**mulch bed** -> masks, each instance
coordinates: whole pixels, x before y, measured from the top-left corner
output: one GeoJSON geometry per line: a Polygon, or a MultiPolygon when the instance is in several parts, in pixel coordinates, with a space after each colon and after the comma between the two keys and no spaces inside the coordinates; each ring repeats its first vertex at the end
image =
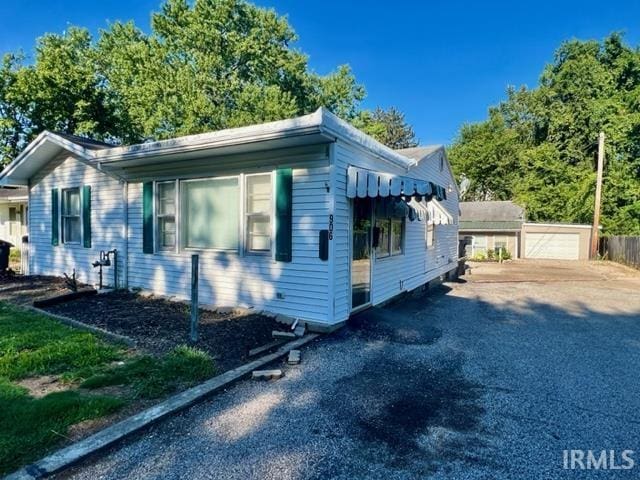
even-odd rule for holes
{"type": "MultiPolygon", "coordinates": [[[[111,332],[130,337],[136,341],[137,347],[155,355],[162,355],[178,345],[189,344],[190,322],[190,309],[185,303],[168,301],[160,298],[146,297],[127,292],[113,292],[94,296],[86,297],[46,308],[46,310],[56,314],[63,315],[84,323],[99,327],[111,332]]],[[[201,309],[199,327],[199,341],[192,346],[209,352],[215,359],[220,372],[247,363],[249,350],[272,341],[271,330],[285,330],[284,326],[273,319],[259,314],[250,314],[216,313],[201,309]]]]}
{"type": "Polygon", "coordinates": [[[4,274],[0,274],[0,300],[8,301],[20,305],[31,305],[34,300],[46,298],[58,294],[71,291],[67,288],[63,278],[42,276],[27,276],[4,274]]]}

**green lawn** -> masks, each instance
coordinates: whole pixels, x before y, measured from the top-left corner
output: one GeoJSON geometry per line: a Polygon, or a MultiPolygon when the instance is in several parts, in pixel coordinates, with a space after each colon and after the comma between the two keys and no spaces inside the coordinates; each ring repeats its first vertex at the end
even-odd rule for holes
{"type": "Polygon", "coordinates": [[[63,325],[45,316],[0,302],[0,475],[5,474],[27,463],[36,460],[65,441],[69,427],[81,421],[106,416],[139,398],[156,398],[206,379],[215,373],[214,363],[208,354],[185,346],[179,347],[161,358],[132,354],[123,346],[108,343],[92,334],[63,325]],[[70,386],[68,390],[51,393],[41,398],[34,398],[18,382],[23,379],[42,375],[56,375],[70,386]],[[113,385],[123,385],[122,393],[117,396],[100,394],[99,388],[113,385]]]}

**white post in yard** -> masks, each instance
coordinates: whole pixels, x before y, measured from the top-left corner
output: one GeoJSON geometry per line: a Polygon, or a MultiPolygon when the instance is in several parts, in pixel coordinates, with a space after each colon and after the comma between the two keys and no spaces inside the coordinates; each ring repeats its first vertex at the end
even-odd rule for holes
{"type": "Polygon", "coordinates": [[[197,342],[198,338],[198,330],[199,310],[198,303],[199,265],[199,254],[193,254],[191,258],[192,259],[191,278],[191,325],[190,338],[193,343],[197,342]]]}

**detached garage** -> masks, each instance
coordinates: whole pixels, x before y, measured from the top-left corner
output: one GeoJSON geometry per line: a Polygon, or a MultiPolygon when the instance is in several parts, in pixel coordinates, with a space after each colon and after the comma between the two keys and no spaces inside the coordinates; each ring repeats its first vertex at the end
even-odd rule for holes
{"type": "Polygon", "coordinates": [[[582,260],[588,260],[591,240],[591,225],[567,224],[552,224],[524,223],[522,229],[522,252],[524,252],[524,258],[537,259],[582,260]]]}

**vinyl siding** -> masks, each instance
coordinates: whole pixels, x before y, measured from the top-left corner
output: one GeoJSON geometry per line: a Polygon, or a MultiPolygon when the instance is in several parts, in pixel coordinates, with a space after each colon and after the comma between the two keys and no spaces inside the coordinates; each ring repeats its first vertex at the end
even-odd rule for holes
{"type": "MultiPolygon", "coordinates": [[[[101,250],[111,250],[115,248],[123,253],[122,222],[123,216],[122,185],[116,180],[70,156],[63,155],[54,159],[31,180],[30,193],[29,228],[30,249],[29,266],[31,274],[61,276],[66,272],[69,276],[75,268],[78,281],[97,285],[99,280],[98,269],[92,267],[91,263],[98,259],[101,250]],[[80,244],[65,244],[61,241],[58,246],[51,246],[51,190],[56,187],[61,191],[66,188],[82,187],[84,185],[91,185],[91,216],[92,248],[85,248],[80,244]]],[[[113,285],[113,268],[104,268],[104,285],[113,285]]],[[[119,261],[119,279],[123,278],[123,262],[119,261]]]]}
{"type": "MultiPolygon", "coordinates": [[[[318,259],[318,231],[327,227],[329,196],[324,185],[329,179],[329,165],[322,167],[293,170],[293,205],[292,262],[276,262],[271,256],[205,251],[200,251],[200,274],[199,299],[202,304],[221,306],[235,306],[242,305],[321,322],[329,322],[328,293],[328,262],[318,259]],[[276,298],[279,292],[285,295],[283,299],[276,298]]],[[[129,184],[129,285],[153,291],[158,294],[188,299],[190,294],[190,257],[193,251],[172,252],[142,253],[142,183],[129,184]]]]}
{"type": "MultiPolygon", "coordinates": [[[[457,257],[458,215],[458,201],[455,191],[447,193],[447,200],[440,203],[454,217],[454,225],[436,225],[436,241],[434,246],[427,250],[425,241],[426,221],[405,222],[405,243],[404,254],[377,260],[373,257],[371,297],[374,305],[382,302],[404,291],[418,287],[454,268],[457,257]]],[[[440,172],[439,163],[435,158],[429,158],[407,172],[402,168],[388,163],[373,156],[366,151],[348,142],[338,141],[334,149],[335,201],[334,238],[335,262],[335,300],[334,321],[341,321],[349,317],[351,306],[350,274],[351,244],[351,200],[346,197],[347,169],[349,165],[432,181],[446,187],[455,183],[446,167],[440,172]]]]}

